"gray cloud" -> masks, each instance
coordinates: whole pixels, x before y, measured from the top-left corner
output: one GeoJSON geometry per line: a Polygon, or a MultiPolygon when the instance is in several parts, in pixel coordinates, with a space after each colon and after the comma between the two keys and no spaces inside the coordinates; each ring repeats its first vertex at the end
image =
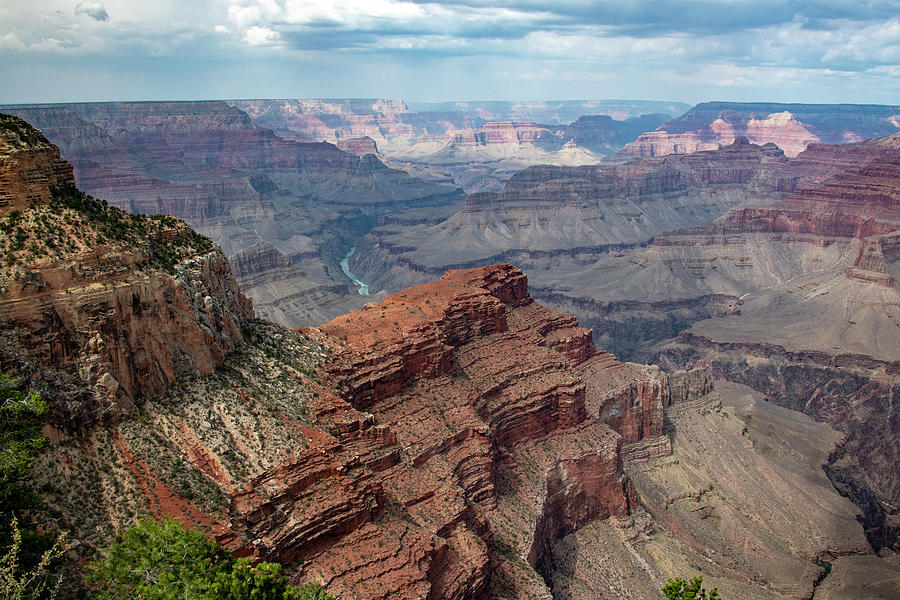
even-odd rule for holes
{"type": "Polygon", "coordinates": [[[494,0],[459,0],[448,2],[434,2],[426,0],[409,0],[420,5],[439,5],[456,8],[461,11],[478,9],[503,8],[537,15],[559,27],[595,25],[606,27],[617,33],[635,36],[652,36],[667,32],[679,32],[717,34],[786,24],[796,20],[818,28],[830,29],[828,22],[834,20],[869,21],[890,19],[900,14],[900,0],[876,0],[853,2],[842,0],[736,0],[725,2],[718,0],[613,0],[599,2],[594,0],[575,0],[564,2],[541,0],[513,0],[509,2],[494,0]]]}
{"type": "Polygon", "coordinates": [[[895,102],[900,68],[900,0],[543,0],[454,0],[447,2],[401,0],[154,0],[152,11],[140,3],[115,3],[113,20],[100,0],[0,0],[0,79],[22,81],[22,85],[0,90],[4,100],[74,100],[72,81],[92,80],[89,99],[192,97],[333,96],[389,96],[412,100],[481,98],[622,97],[690,101],[713,99],[895,102]]]}
{"type": "Polygon", "coordinates": [[[84,14],[98,21],[106,21],[109,17],[108,13],[102,4],[95,0],[87,0],[76,5],[75,10],[75,14],[84,14]]]}

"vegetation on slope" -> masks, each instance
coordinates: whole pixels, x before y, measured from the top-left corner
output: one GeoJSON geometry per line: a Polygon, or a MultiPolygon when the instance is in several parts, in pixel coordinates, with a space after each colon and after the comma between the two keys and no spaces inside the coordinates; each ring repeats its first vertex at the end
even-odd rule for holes
{"type": "Polygon", "coordinates": [[[309,584],[299,587],[289,585],[280,565],[264,561],[253,565],[248,558],[234,559],[227,549],[207,537],[201,531],[185,528],[180,522],[166,518],[161,524],[148,516],[144,516],[132,527],[118,536],[104,558],[93,562],[89,568],[88,582],[95,586],[94,600],[117,600],[123,598],[146,598],[150,600],[173,600],[185,598],[201,600],[332,600],[318,584],[309,584]]]}
{"type": "Polygon", "coordinates": [[[188,257],[212,250],[213,244],[211,240],[195,232],[183,221],[170,216],[130,214],[81,192],[73,184],[53,188],[53,200],[49,205],[35,206],[25,210],[14,210],[0,220],[0,275],[17,280],[27,278],[30,270],[41,264],[67,259],[83,253],[95,252],[102,247],[110,251],[142,250],[147,257],[142,266],[158,269],[174,274],[175,264],[188,257]]]}
{"type": "Polygon", "coordinates": [[[32,511],[41,504],[40,498],[31,487],[29,474],[37,455],[48,443],[39,431],[48,407],[35,392],[21,390],[18,381],[6,373],[0,372],[0,553],[0,598],[9,599],[46,597],[60,582],[53,572],[66,548],[64,536],[60,536],[55,542],[35,531],[30,519],[32,511]],[[20,519],[25,525],[24,529],[19,527],[20,519]]]}
{"type": "Polygon", "coordinates": [[[57,596],[62,580],[62,574],[54,573],[57,565],[69,548],[66,534],[61,534],[49,549],[44,552],[33,566],[29,567],[23,556],[27,551],[27,542],[23,540],[22,532],[18,526],[18,521],[14,518],[11,523],[11,535],[9,546],[0,558],[0,597],[4,600],[34,600],[43,599],[52,600],[57,596]]]}
{"type": "MultiPolygon", "coordinates": [[[[313,426],[306,406],[321,393],[319,372],[328,350],[317,341],[265,321],[254,320],[243,325],[244,342],[213,373],[182,378],[160,398],[149,399],[141,406],[141,415],[110,427],[97,428],[84,438],[53,443],[39,456],[30,477],[43,498],[40,522],[50,528],[68,529],[79,545],[73,550],[82,560],[93,560],[111,544],[117,532],[136,522],[140,514],[164,514],[177,506],[190,513],[182,516],[188,525],[210,533],[217,524],[228,523],[229,483],[240,486],[269,467],[285,461],[308,446],[300,428],[313,426]],[[199,468],[185,452],[192,447],[204,449],[221,468],[220,482],[199,468]],[[191,517],[203,516],[197,523],[187,520],[191,517]]],[[[79,576],[75,574],[64,581],[62,593],[79,576]]]]}
{"type": "MultiPolygon", "coordinates": [[[[8,374],[0,372],[0,509],[1,527],[8,523],[11,516],[18,516],[19,512],[35,502],[35,493],[28,488],[25,476],[31,467],[38,452],[46,445],[47,441],[40,433],[41,423],[47,412],[47,406],[36,393],[21,390],[17,381],[8,374]]],[[[8,533],[7,529],[0,529],[0,534],[8,533]]]]}
{"type": "Polygon", "coordinates": [[[33,127],[22,119],[5,113],[0,113],[0,131],[6,131],[15,134],[15,137],[10,136],[6,136],[6,141],[16,147],[23,148],[31,148],[48,147],[52,145],[42,133],[41,131],[33,127]]]}
{"type": "Polygon", "coordinates": [[[666,584],[661,590],[665,596],[666,600],[721,600],[716,587],[708,592],[702,586],[702,576],[698,576],[688,580],[678,577],[669,579],[666,584]]]}

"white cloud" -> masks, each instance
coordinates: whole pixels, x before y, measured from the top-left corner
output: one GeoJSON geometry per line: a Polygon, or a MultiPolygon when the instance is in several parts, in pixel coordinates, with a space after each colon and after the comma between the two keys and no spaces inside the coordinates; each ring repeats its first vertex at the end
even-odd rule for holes
{"type": "Polygon", "coordinates": [[[875,61],[880,62],[900,62],[900,19],[893,19],[887,22],[874,24],[863,28],[849,28],[840,32],[828,47],[822,58],[823,63],[831,63],[846,60],[861,62],[875,61]]]}
{"type": "Polygon", "coordinates": [[[45,38],[29,45],[29,49],[44,52],[61,52],[66,50],[64,43],[58,39],[52,38],[45,38]]]}
{"type": "Polygon", "coordinates": [[[247,44],[253,46],[273,45],[278,43],[280,39],[280,35],[271,29],[265,27],[253,26],[247,29],[244,33],[244,39],[247,44]]]}
{"type": "Polygon", "coordinates": [[[11,32],[0,36],[0,50],[22,51],[26,49],[26,45],[20,40],[16,34],[11,32]]]}
{"type": "Polygon", "coordinates": [[[227,11],[229,20],[239,28],[245,28],[256,24],[260,22],[262,16],[260,10],[257,6],[250,6],[230,5],[227,11]]]}
{"type": "MultiPolygon", "coordinates": [[[[373,86],[396,87],[389,95],[403,95],[403,80],[415,94],[469,96],[524,94],[532,99],[545,90],[551,95],[627,95],[685,100],[723,96],[814,97],[895,103],[900,54],[900,21],[895,12],[884,16],[876,12],[895,1],[862,3],[856,8],[829,0],[791,3],[778,0],[732,0],[727,11],[712,0],[572,0],[454,0],[446,2],[414,0],[0,0],[0,74],[24,73],[37,64],[45,75],[40,81],[62,80],[48,73],[65,71],[63,63],[108,70],[109,58],[166,60],[123,60],[121,70],[137,74],[132,81],[153,81],[168,90],[168,73],[174,68],[206,75],[212,64],[231,64],[237,72],[260,72],[261,57],[288,65],[272,86],[296,73],[307,95],[323,95],[339,89],[351,94],[372,94],[373,86]],[[341,78],[345,68],[347,82],[317,91],[307,82],[341,78]],[[714,14],[696,16],[704,5],[714,14]],[[767,13],[757,19],[748,10],[767,13]]],[[[268,85],[260,74],[254,84],[238,79],[244,96],[262,94],[250,86],[268,85]]]]}

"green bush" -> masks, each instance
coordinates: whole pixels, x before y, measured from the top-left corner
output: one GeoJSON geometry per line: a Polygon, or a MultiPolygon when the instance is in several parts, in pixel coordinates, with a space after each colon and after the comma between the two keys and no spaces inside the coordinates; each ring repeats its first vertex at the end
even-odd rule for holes
{"type": "Polygon", "coordinates": [[[280,565],[264,561],[254,565],[246,558],[233,559],[226,549],[197,530],[187,529],[180,522],[167,518],[161,524],[148,516],[142,516],[137,524],[118,536],[104,558],[89,564],[87,580],[95,589],[94,600],[116,600],[122,598],[145,598],[149,600],[182,600],[186,598],[199,600],[333,600],[318,584],[310,584],[300,587],[289,585],[280,565]]]}
{"type": "MultiPolygon", "coordinates": [[[[39,432],[48,407],[34,391],[25,392],[19,389],[18,381],[6,373],[0,372],[0,514],[4,528],[11,515],[15,516],[19,511],[35,502],[35,495],[27,488],[25,475],[31,467],[38,452],[45,447],[47,440],[39,432]]],[[[6,533],[5,529],[0,526],[0,533],[6,533]]]]}
{"type": "Polygon", "coordinates": [[[702,576],[697,576],[688,581],[679,577],[673,579],[669,579],[666,584],[661,590],[665,596],[666,600],[721,600],[716,587],[708,592],[702,588],[702,576]]]}
{"type": "Polygon", "coordinates": [[[44,552],[34,566],[30,567],[23,565],[22,557],[25,543],[15,517],[11,523],[10,530],[12,537],[10,545],[0,559],[0,597],[4,600],[36,600],[41,599],[52,600],[56,597],[62,578],[59,574],[55,576],[51,573],[51,568],[58,559],[62,558],[69,547],[65,534],[61,534],[49,549],[44,552]]]}
{"type": "Polygon", "coordinates": [[[0,550],[3,554],[0,564],[0,588],[6,591],[0,593],[0,598],[44,598],[44,586],[51,560],[62,554],[55,551],[60,541],[36,532],[30,519],[35,509],[41,505],[41,499],[29,484],[28,474],[37,455],[47,444],[47,439],[41,435],[40,429],[48,409],[37,393],[20,389],[19,382],[7,373],[0,372],[0,550]],[[52,550],[52,556],[46,554],[52,550]]]}

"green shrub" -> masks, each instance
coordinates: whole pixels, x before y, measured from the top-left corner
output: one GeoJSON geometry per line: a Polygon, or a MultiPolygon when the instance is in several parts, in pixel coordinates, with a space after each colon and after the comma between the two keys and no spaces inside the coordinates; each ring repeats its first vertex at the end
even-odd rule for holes
{"type": "Polygon", "coordinates": [[[665,596],[666,600],[721,600],[716,587],[708,592],[702,588],[702,576],[697,576],[688,581],[679,577],[673,579],[669,579],[665,585],[661,590],[665,596]]]}
{"type": "Polygon", "coordinates": [[[300,587],[289,585],[282,573],[282,566],[275,563],[264,562],[254,565],[246,558],[233,559],[227,549],[207,537],[200,531],[186,528],[180,522],[167,518],[161,523],[148,516],[142,516],[137,524],[118,536],[104,558],[89,565],[87,581],[96,588],[92,597],[96,600],[116,600],[122,598],[145,598],[149,600],[172,600],[188,598],[199,600],[333,600],[318,584],[310,584],[300,587]]]}

